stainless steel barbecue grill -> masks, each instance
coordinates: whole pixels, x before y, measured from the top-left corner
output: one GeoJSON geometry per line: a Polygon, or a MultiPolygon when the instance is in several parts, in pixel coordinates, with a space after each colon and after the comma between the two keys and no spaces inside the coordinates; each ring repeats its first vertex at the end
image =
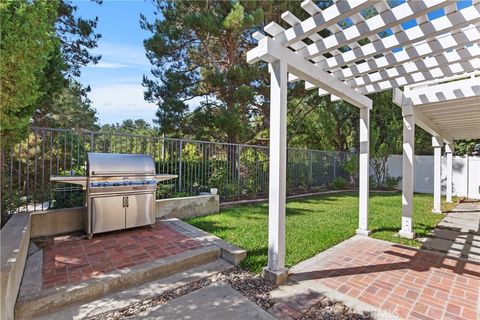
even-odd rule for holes
{"type": "Polygon", "coordinates": [[[87,176],[51,176],[50,181],[78,184],[86,188],[86,215],[84,219],[85,231],[90,238],[93,234],[117,230],[147,225],[155,224],[155,190],[158,182],[175,178],[178,176],[166,174],[156,175],[154,161],[149,155],[137,154],[88,153],[87,162],[87,176]]]}

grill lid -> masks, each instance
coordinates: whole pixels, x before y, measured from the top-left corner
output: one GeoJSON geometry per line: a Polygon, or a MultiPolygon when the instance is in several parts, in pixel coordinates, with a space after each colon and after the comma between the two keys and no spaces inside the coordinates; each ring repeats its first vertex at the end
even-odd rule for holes
{"type": "Polygon", "coordinates": [[[88,153],[88,172],[90,176],[107,176],[130,175],[155,175],[155,165],[151,156],[146,154],[129,154],[107,153],[88,153]]]}

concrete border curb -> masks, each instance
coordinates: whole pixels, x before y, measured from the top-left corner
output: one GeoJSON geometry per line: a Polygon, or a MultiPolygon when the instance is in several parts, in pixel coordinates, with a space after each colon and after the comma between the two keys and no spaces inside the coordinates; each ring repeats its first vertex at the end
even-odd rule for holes
{"type": "Polygon", "coordinates": [[[178,219],[167,219],[162,221],[170,227],[183,234],[193,239],[202,243],[213,244],[217,246],[221,249],[221,257],[235,266],[238,266],[243,259],[245,259],[247,252],[243,249],[229,243],[219,238],[193,226],[185,222],[178,219]]]}

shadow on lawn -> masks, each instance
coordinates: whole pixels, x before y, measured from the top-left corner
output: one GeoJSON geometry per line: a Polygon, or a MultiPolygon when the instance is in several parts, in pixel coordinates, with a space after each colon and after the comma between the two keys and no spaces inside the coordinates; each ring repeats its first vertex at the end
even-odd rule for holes
{"type": "Polygon", "coordinates": [[[322,210],[315,210],[303,208],[299,209],[295,208],[287,208],[286,211],[286,215],[289,216],[304,215],[308,213],[309,212],[325,212],[322,210]]]}
{"type": "Polygon", "coordinates": [[[227,227],[218,223],[214,221],[203,220],[199,221],[191,220],[187,220],[187,224],[188,223],[200,229],[209,233],[213,233],[225,231],[230,230],[234,230],[237,228],[233,227],[227,227]]]}
{"type": "Polygon", "coordinates": [[[347,197],[350,198],[356,196],[356,194],[346,193],[345,194],[329,195],[325,195],[313,196],[308,198],[300,199],[295,199],[287,200],[288,203],[298,202],[299,203],[305,203],[318,204],[320,199],[322,204],[333,204],[337,203],[342,200],[342,199],[347,197]]]}
{"type": "MultiPolygon", "coordinates": [[[[433,232],[436,226],[432,226],[421,223],[414,226],[414,230],[416,235],[416,239],[418,238],[427,236],[433,232]]],[[[378,233],[381,232],[390,232],[397,233],[399,232],[401,228],[399,227],[382,227],[378,228],[372,229],[372,234],[378,233]]]]}
{"type": "Polygon", "coordinates": [[[247,255],[246,259],[242,261],[241,266],[253,272],[261,272],[264,267],[267,266],[268,254],[268,247],[264,246],[265,247],[256,248],[251,250],[247,250],[247,255]]]}

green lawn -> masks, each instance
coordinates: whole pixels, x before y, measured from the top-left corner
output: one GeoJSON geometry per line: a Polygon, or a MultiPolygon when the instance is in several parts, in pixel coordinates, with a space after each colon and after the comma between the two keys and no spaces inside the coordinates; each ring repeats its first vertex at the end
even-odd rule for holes
{"type": "MultiPolygon", "coordinates": [[[[352,193],[343,194],[325,195],[287,202],[286,239],[286,266],[292,266],[354,235],[358,225],[358,199],[356,194],[352,193]]],[[[267,203],[259,205],[247,205],[226,209],[222,209],[220,214],[188,219],[187,222],[247,250],[247,256],[242,266],[259,273],[267,262],[267,254],[268,242],[267,238],[268,212],[267,203]]],[[[400,230],[401,216],[401,193],[388,194],[372,193],[370,197],[369,222],[370,228],[373,232],[372,237],[418,247],[419,241],[398,238],[394,234],[400,230]]],[[[424,235],[430,230],[441,220],[442,216],[431,213],[433,199],[431,195],[416,194],[414,198],[414,230],[418,236],[424,235]]]]}

